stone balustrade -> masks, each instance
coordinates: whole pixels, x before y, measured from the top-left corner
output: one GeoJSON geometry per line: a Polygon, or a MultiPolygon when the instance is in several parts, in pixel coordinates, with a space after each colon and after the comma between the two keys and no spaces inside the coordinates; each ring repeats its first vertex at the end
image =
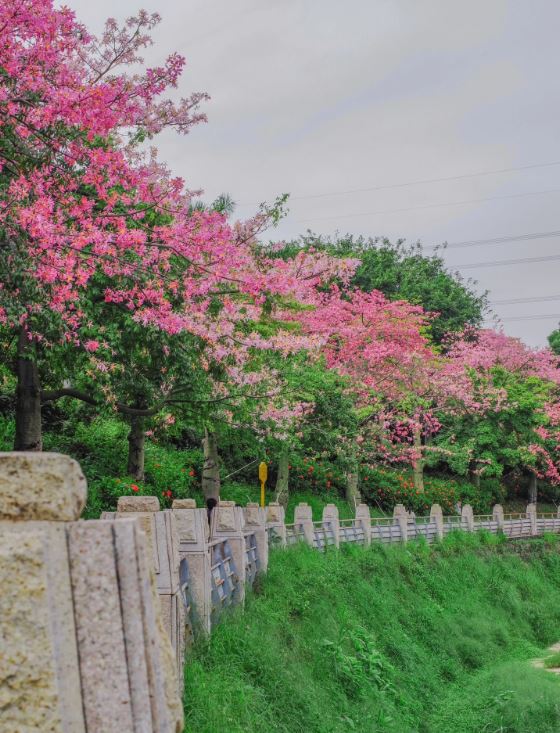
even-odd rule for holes
{"type": "Polygon", "coordinates": [[[33,453],[0,453],[0,648],[1,731],[45,731],[59,733],[169,733],[182,730],[182,707],[173,653],[165,630],[149,558],[148,539],[136,519],[78,521],[86,500],[86,483],[78,463],[64,455],[33,453]]]}
{"type": "Polygon", "coordinates": [[[460,514],[445,516],[439,505],[433,505],[428,516],[417,517],[402,505],[395,506],[392,516],[372,517],[368,505],[358,504],[353,518],[340,520],[336,504],[325,505],[321,520],[313,521],[311,507],[302,502],[295,509],[293,523],[286,523],[283,507],[273,502],[264,509],[253,503],[243,508],[221,500],[210,514],[191,499],[174,500],[172,508],[161,511],[157,497],[120,497],[116,512],[104,513],[101,520],[79,521],[86,498],[86,484],[78,463],[65,456],[53,454],[0,454],[0,634],[4,641],[0,654],[0,696],[5,730],[48,730],[57,733],[169,733],[183,729],[180,693],[184,655],[194,634],[209,634],[227,608],[244,603],[246,591],[267,568],[270,549],[304,543],[320,552],[333,551],[345,544],[402,543],[415,539],[433,543],[455,531],[503,533],[507,538],[526,538],[560,530],[560,512],[542,515],[532,503],[524,513],[508,514],[497,504],[490,515],[474,515],[471,506],[463,505],[460,514]]]}

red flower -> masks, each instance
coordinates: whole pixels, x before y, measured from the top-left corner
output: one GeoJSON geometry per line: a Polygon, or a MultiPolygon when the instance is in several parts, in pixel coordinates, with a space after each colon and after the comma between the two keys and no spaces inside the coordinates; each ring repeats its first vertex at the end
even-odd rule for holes
{"type": "Polygon", "coordinates": [[[139,487],[135,484],[132,484],[130,488],[133,490],[131,491],[137,492],[139,491],[139,487]]]}
{"type": "Polygon", "coordinates": [[[331,485],[331,481],[329,480],[328,479],[326,483],[327,487],[330,487],[331,485]]]}
{"type": "Polygon", "coordinates": [[[195,472],[192,468],[189,472],[189,476],[191,476],[191,477],[195,475],[195,472]]]}
{"type": "Polygon", "coordinates": [[[165,493],[167,497],[171,497],[172,496],[172,492],[171,490],[167,490],[165,493]]]}

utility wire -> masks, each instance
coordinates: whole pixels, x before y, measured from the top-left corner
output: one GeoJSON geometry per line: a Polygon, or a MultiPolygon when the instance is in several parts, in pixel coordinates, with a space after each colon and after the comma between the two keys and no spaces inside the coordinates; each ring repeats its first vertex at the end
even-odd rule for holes
{"type": "Polygon", "coordinates": [[[448,265],[452,268],[455,268],[460,270],[473,268],[492,267],[521,264],[522,263],[530,263],[554,261],[560,260],[560,255],[551,255],[547,256],[523,258],[506,260],[498,260],[464,264],[448,265]]]}
{"type": "Polygon", "coordinates": [[[500,318],[497,320],[506,321],[527,321],[547,319],[558,319],[560,322],[560,313],[555,314],[542,314],[536,315],[516,316],[500,318]]]}
{"type": "Polygon", "coordinates": [[[491,300],[490,305],[500,305],[519,304],[526,303],[547,302],[556,300],[560,300],[560,294],[556,294],[558,295],[543,296],[516,298],[492,301],[491,300]]]}
{"type": "Polygon", "coordinates": [[[428,209],[452,206],[464,205],[489,201],[513,199],[560,192],[560,189],[556,188],[532,192],[504,195],[451,202],[445,202],[421,205],[417,206],[357,213],[353,214],[326,216],[328,217],[311,217],[297,220],[293,223],[304,223],[310,221],[314,222],[318,221],[335,220],[377,215],[408,212],[410,211],[428,209]]]}
{"type": "MultiPolygon", "coordinates": [[[[524,166],[505,168],[461,174],[454,176],[441,177],[380,185],[375,186],[314,194],[303,195],[290,197],[290,201],[312,199],[358,193],[394,189],[426,184],[451,181],[485,176],[541,168],[550,167],[560,165],[560,161],[553,161],[546,163],[532,164],[524,166]]],[[[250,202],[242,205],[257,205],[261,202],[250,202]]]]}
{"type": "Polygon", "coordinates": [[[468,240],[449,243],[445,243],[438,245],[431,245],[423,248],[428,250],[445,249],[462,248],[490,244],[500,244],[509,242],[526,241],[556,237],[560,236],[560,230],[554,230],[546,232],[542,232],[505,236],[475,240],[468,240]]]}

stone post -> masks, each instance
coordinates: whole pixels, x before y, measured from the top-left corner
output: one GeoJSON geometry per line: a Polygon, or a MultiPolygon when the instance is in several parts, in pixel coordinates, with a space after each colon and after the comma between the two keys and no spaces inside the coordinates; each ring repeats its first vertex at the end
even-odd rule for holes
{"type": "Polygon", "coordinates": [[[462,506],[461,513],[462,525],[463,529],[466,525],[466,531],[470,532],[474,532],[474,518],[472,506],[467,504],[462,506]]]}
{"type": "Polygon", "coordinates": [[[285,509],[279,502],[272,502],[266,506],[266,525],[272,546],[277,542],[282,547],[286,547],[285,509]]]}
{"type": "Polygon", "coordinates": [[[294,524],[302,526],[305,542],[313,547],[314,545],[314,529],[312,517],[312,509],[306,502],[301,502],[295,507],[294,516],[294,524]]]}
{"type": "Polygon", "coordinates": [[[493,520],[497,523],[498,527],[498,531],[503,531],[504,525],[504,512],[503,507],[499,504],[495,504],[492,511],[492,516],[493,520]]]}
{"type": "Polygon", "coordinates": [[[334,544],[335,547],[339,548],[340,544],[340,528],[338,507],[334,504],[329,503],[323,508],[322,517],[323,525],[330,524],[333,532],[334,544]]]}
{"type": "MultiPolygon", "coordinates": [[[[181,563],[186,560],[188,568],[188,591],[192,600],[192,621],[194,630],[205,633],[211,633],[211,568],[210,553],[208,545],[209,535],[209,528],[207,510],[203,508],[197,509],[194,499],[174,499],[172,506],[172,511],[175,518],[179,543],[179,555],[181,563]]],[[[180,564],[179,572],[181,585],[184,581],[181,575],[183,569],[180,564]]],[[[182,586],[183,596],[186,591],[182,586]]]]}
{"type": "Polygon", "coordinates": [[[0,637],[2,641],[0,672],[1,731],[48,731],[55,733],[168,733],[182,730],[182,709],[169,641],[163,629],[153,579],[146,562],[145,538],[135,521],[78,521],[86,496],[86,484],[78,463],[65,456],[47,453],[0,454],[0,637]]]}
{"type": "Polygon", "coordinates": [[[266,521],[265,510],[260,507],[258,503],[248,503],[244,510],[245,530],[255,534],[260,570],[262,572],[266,572],[268,567],[268,538],[266,528],[266,521]]]}
{"type": "Polygon", "coordinates": [[[443,518],[442,509],[439,504],[433,504],[430,509],[430,518],[434,523],[436,527],[436,535],[438,540],[442,540],[444,535],[443,526],[443,518]]]}
{"type": "Polygon", "coordinates": [[[117,500],[117,513],[103,513],[101,518],[121,521],[128,518],[135,518],[146,535],[148,550],[148,556],[151,560],[156,579],[156,585],[162,611],[164,625],[169,636],[176,659],[178,679],[182,682],[185,648],[185,607],[180,585],[179,572],[179,542],[175,519],[171,510],[159,511],[159,499],[153,496],[122,496],[117,500]]]}
{"type": "Polygon", "coordinates": [[[237,574],[239,603],[243,603],[245,596],[245,540],[243,529],[244,522],[242,508],[235,506],[235,502],[220,500],[212,513],[210,539],[227,539],[230,547],[237,574]]]}
{"type": "Polygon", "coordinates": [[[364,534],[364,545],[369,546],[371,543],[371,518],[369,506],[366,504],[362,503],[357,506],[355,519],[356,525],[361,526],[364,534]]]}
{"type": "Polygon", "coordinates": [[[409,516],[405,506],[401,504],[397,504],[394,508],[393,515],[395,521],[399,524],[401,536],[401,539],[405,544],[408,540],[408,522],[409,516]]]}
{"type": "Polygon", "coordinates": [[[526,514],[530,521],[530,525],[531,535],[533,536],[537,535],[537,507],[535,503],[530,503],[527,505],[526,514]]]}

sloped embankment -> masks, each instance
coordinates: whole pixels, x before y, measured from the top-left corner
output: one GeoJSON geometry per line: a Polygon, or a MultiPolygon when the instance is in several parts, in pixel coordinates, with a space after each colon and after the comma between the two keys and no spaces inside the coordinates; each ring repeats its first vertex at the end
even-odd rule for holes
{"type": "Polygon", "coordinates": [[[228,617],[209,639],[198,644],[186,667],[185,706],[188,733],[332,733],[390,731],[394,733],[469,733],[500,730],[504,733],[550,733],[560,730],[560,679],[530,665],[527,661],[560,637],[560,545],[556,540],[508,543],[497,538],[457,534],[435,548],[414,543],[404,547],[350,547],[323,555],[304,546],[273,553],[269,573],[247,602],[245,611],[228,617]]]}

